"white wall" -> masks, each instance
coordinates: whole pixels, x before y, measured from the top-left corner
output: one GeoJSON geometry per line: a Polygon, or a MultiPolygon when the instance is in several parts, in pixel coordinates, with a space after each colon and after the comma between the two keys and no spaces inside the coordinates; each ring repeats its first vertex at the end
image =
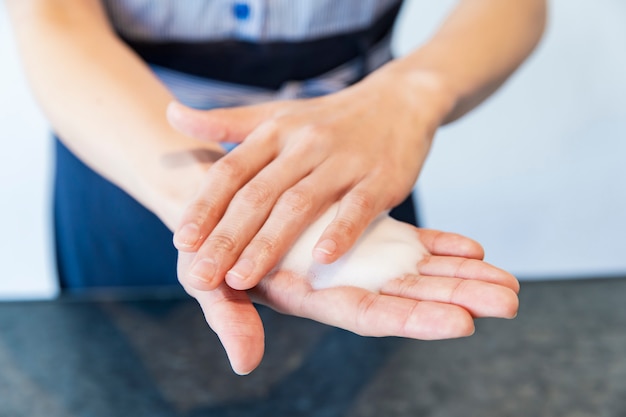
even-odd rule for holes
{"type": "Polygon", "coordinates": [[[48,139],[46,124],[28,91],[17,60],[17,55],[4,8],[4,3],[0,2],[0,140],[1,147],[0,156],[0,229],[2,233],[0,240],[0,299],[43,298],[55,295],[57,290],[54,280],[49,220],[50,180],[50,143],[48,139]]]}
{"type": "MultiPolygon", "coordinates": [[[[471,115],[439,132],[432,154],[418,184],[423,218],[428,226],[460,232],[477,239],[485,246],[488,260],[527,279],[608,276],[626,276],[626,97],[626,3],[622,0],[552,0],[551,5],[551,21],[545,39],[537,52],[501,91],[471,115]]],[[[411,1],[409,13],[414,16],[435,17],[445,11],[448,2],[433,2],[411,1]]],[[[404,21],[399,30],[398,49],[405,52],[415,42],[409,33],[424,37],[404,21]]]]}
{"type": "MultiPolygon", "coordinates": [[[[623,0],[553,0],[550,28],[540,49],[498,94],[465,119],[441,130],[432,153],[418,185],[421,215],[427,226],[461,232],[484,243],[489,261],[510,270],[526,279],[615,275],[626,275],[626,244],[622,238],[626,233],[626,165],[622,161],[626,155],[626,5],[623,0]]],[[[49,219],[50,149],[46,124],[32,100],[21,74],[3,6],[0,1],[0,137],[3,147],[0,157],[0,184],[2,192],[0,207],[0,265],[0,298],[29,298],[48,297],[55,294],[49,219]]],[[[403,52],[424,40],[453,1],[433,2],[410,0],[398,30],[396,49],[403,52]]]]}

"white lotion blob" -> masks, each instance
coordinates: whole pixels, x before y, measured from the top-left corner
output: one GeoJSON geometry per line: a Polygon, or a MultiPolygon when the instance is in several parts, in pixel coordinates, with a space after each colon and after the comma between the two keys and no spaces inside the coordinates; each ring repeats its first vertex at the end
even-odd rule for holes
{"type": "Polygon", "coordinates": [[[417,274],[417,264],[428,252],[419,239],[415,228],[392,218],[387,214],[382,214],[375,219],[357,241],[351,250],[334,263],[326,265],[315,262],[312,256],[313,248],[324,230],[334,218],[338,209],[338,205],[333,205],[316,221],[306,229],[277,267],[278,270],[288,270],[309,280],[313,288],[318,289],[340,286],[357,286],[377,293],[388,280],[400,278],[407,274],[417,274]]]}

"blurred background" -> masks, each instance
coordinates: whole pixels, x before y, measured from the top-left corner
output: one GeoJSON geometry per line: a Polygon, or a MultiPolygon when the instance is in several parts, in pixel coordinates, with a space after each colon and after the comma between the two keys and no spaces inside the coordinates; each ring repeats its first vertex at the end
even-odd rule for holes
{"type": "MultiPolygon", "coordinates": [[[[537,51],[495,96],[462,120],[440,130],[433,150],[417,186],[420,215],[424,226],[462,233],[478,240],[485,246],[488,261],[511,271],[524,280],[626,276],[626,185],[626,72],[626,1],[604,0],[592,3],[582,0],[555,0],[551,2],[551,19],[545,38],[537,51]]],[[[0,183],[3,197],[0,206],[0,253],[3,275],[0,281],[0,299],[49,298],[57,293],[53,270],[50,219],[51,150],[47,125],[31,96],[21,72],[3,4],[0,13],[0,133],[4,150],[0,154],[0,183]]],[[[450,0],[434,2],[408,0],[397,27],[394,50],[401,55],[424,41],[455,2],[450,0]]]]}
{"type": "MultiPolygon", "coordinates": [[[[521,279],[572,278],[626,275],[626,246],[622,240],[626,230],[626,44],[626,2],[619,0],[586,1],[582,0],[554,0],[550,2],[551,16],[545,38],[536,52],[499,92],[474,112],[451,126],[441,129],[418,185],[423,222],[427,226],[463,233],[483,243],[489,260],[517,274],[521,279]]],[[[411,2],[398,31],[397,44],[399,51],[404,51],[425,35],[416,29],[424,25],[408,24],[411,19],[433,21],[451,1],[437,2],[411,2]]]]}

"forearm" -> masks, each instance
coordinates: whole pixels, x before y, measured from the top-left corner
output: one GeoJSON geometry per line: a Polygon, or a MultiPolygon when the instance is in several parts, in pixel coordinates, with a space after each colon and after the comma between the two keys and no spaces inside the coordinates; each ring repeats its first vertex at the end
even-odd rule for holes
{"type": "MultiPolygon", "coordinates": [[[[405,84],[404,91],[408,94],[425,91],[432,94],[438,103],[435,124],[448,123],[457,119],[478,105],[497,89],[519,66],[533,50],[542,36],[546,20],[546,0],[461,0],[431,39],[410,54],[394,61],[377,72],[376,77],[384,77],[397,84],[399,79],[405,84]]],[[[428,100],[417,100],[424,105],[428,100]]]]}
{"type": "Polygon", "coordinates": [[[53,127],[67,146],[91,167],[129,193],[143,204],[157,213],[170,227],[173,220],[168,208],[158,207],[168,181],[174,193],[176,175],[182,174],[184,169],[171,170],[165,159],[169,154],[184,157],[184,152],[199,147],[198,143],[178,133],[169,126],[165,117],[166,105],[174,99],[145,64],[119,40],[110,28],[98,1],[77,1],[9,0],[8,5],[26,73],[37,98],[53,127]]]}

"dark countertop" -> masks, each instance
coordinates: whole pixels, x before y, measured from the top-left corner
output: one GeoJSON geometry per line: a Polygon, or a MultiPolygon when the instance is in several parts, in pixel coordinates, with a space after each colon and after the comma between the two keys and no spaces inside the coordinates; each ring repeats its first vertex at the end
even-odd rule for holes
{"type": "Polygon", "coordinates": [[[526,282],[522,284],[520,315],[513,321],[479,319],[475,336],[465,339],[430,342],[385,338],[366,338],[305,320],[280,315],[262,307],[267,337],[266,355],[260,368],[247,377],[234,376],[214,334],[206,325],[195,301],[183,297],[105,301],[64,298],[53,302],[0,303],[0,417],[84,417],[265,416],[363,417],[412,416],[453,417],[562,416],[571,417],[626,416],[626,279],[526,282]]]}

